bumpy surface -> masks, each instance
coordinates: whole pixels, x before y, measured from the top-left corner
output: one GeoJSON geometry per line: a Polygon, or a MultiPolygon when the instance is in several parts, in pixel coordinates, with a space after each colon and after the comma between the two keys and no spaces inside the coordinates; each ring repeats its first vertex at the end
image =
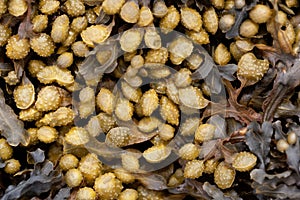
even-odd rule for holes
{"type": "Polygon", "coordinates": [[[300,24],[299,0],[268,1],[256,0],[213,0],[207,1],[133,0],[0,0],[0,199],[107,199],[116,200],[211,199],[299,199],[299,154],[300,150],[299,129],[300,92],[299,88],[300,24]]]}
{"type": "Polygon", "coordinates": [[[232,164],[232,165],[236,170],[241,171],[248,171],[252,169],[256,164],[257,158],[256,156],[249,152],[240,152],[235,158],[232,164]]]}

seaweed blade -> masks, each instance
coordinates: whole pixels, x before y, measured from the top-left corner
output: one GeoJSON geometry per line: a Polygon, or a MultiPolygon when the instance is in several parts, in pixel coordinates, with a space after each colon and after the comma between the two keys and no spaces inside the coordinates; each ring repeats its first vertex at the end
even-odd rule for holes
{"type": "Polygon", "coordinates": [[[10,106],[5,103],[5,99],[3,91],[0,88],[0,129],[1,135],[3,135],[11,146],[16,146],[20,144],[18,143],[21,143],[26,146],[27,145],[29,141],[29,137],[27,135],[25,131],[23,122],[19,119],[10,106]]]}

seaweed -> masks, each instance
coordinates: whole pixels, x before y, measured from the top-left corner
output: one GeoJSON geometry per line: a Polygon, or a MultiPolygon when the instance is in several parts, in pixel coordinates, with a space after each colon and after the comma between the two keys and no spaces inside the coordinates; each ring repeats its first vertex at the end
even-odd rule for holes
{"type": "Polygon", "coordinates": [[[27,145],[29,141],[29,137],[26,133],[23,122],[20,120],[18,118],[11,107],[5,103],[5,98],[2,89],[0,89],[0,126],[1,134],[6,138],[8,143],[12,146],[16,146],[20,144],[21,143],[25,146],[27,145]]]}
{"type": "Polygon", "coordinates": [[[4,196],[3,194],[2,200],[17,199],[21,197],[29,196],[30,197],[41,195],[43,193],[50,191],[56,185],[62,182],[62,174],[59,170],[55,169],[53,163],[47,160],[42,163],[35,164],[35,166],[33,170],[30,175],[30,178],[26,180],[21,181],[18,185],[14,186],[15,185],[10,185],[5,191],[4,196]]]}

